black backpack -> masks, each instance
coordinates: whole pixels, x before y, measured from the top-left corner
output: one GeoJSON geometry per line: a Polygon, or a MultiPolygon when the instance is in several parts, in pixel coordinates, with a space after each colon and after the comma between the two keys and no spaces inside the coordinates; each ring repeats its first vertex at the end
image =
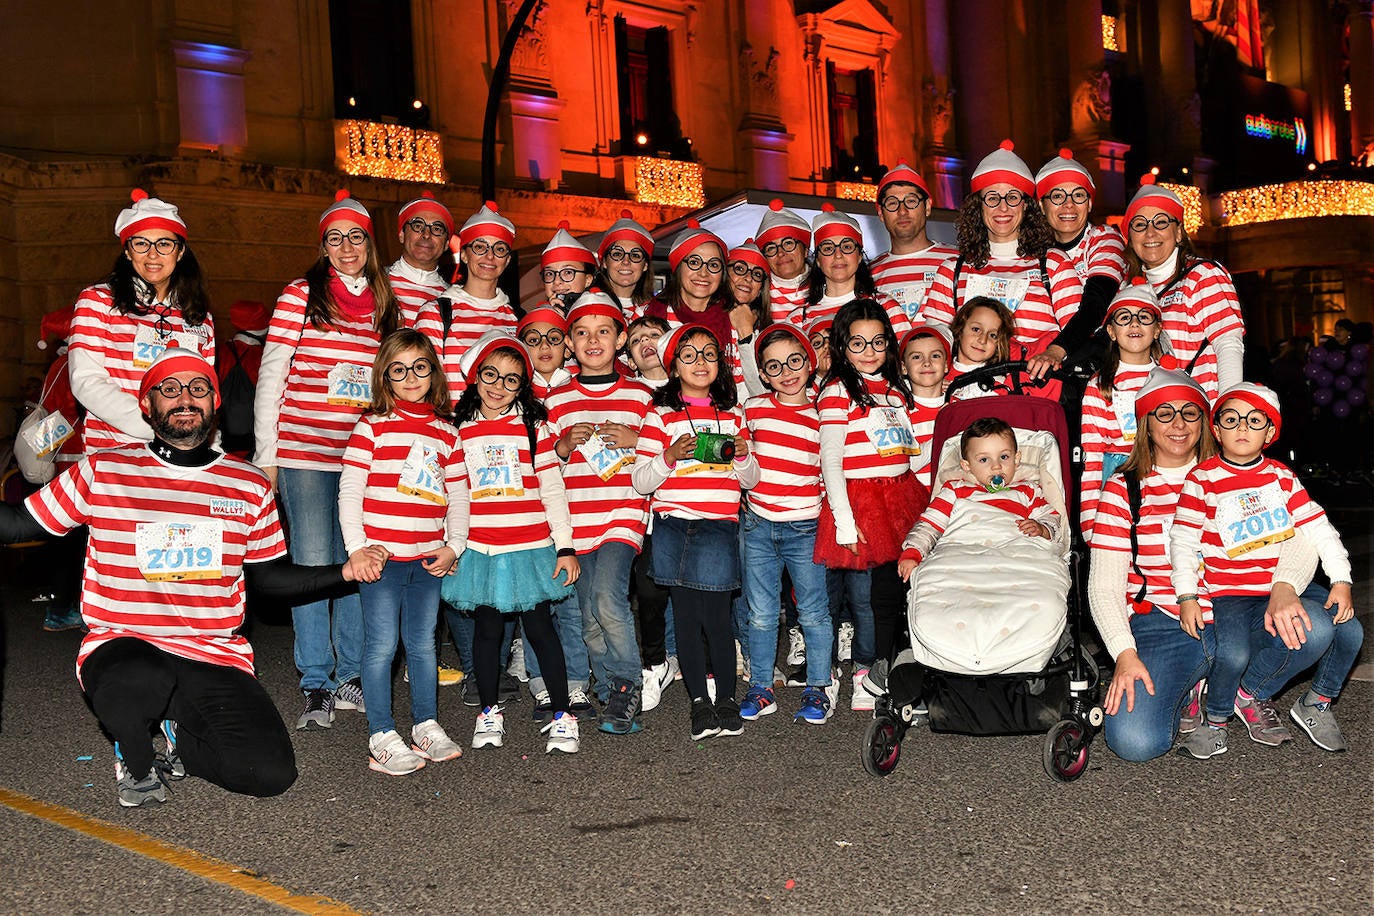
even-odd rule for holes
{"type": "Polygon", "coordinates": [[[231,344],[225,348],[235,362],[221,381],[219,420],[219,427],[223,447],[226,452],[238,452],[252,454],[254,447],[254,411],[255,385],[242,363],[235,347],[231,344]]]}

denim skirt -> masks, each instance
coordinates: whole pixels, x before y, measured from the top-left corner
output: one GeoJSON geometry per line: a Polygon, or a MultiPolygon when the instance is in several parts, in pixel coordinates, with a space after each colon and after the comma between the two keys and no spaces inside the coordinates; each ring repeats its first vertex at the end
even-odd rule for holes
{"type": "Polygon", "coordinates": [[[712,520],[690,519],[655,512],[651,546],[651,577],[662,586],[687,587],[705,591],[733,591],[741,586],[738,521],[732,520],[712,520]]]}

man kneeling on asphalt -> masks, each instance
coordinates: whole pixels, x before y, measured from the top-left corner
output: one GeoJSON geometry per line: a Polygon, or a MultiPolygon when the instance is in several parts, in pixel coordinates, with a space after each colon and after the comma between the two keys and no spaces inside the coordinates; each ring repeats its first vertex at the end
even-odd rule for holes
{"type": "Polygon", "coordinates": [[[193,774],[235,792],[264,797],[283,793],[298,775],[289,735],[276,707],[254,675],[252,647],[237,631],[243,623],[245,585],[283,599],[349,589],[352,580],[376,581],[386,553],[372,554],[367,564],[304,568],[289,563],[270,485],[262,472],[244,461],[216,450],[210,444],[219,397],[212,368],[197,353],[170,347],[149,366],[140,387],[140,404],[155,434],[153,441],[89,454],[28,499],[23,508],[0,507],[0,541],[11,543],[45,535],[60,536],[84,524],[90,532],[81,597],[81,612],[88,630],[77,655],[77,677],[97,718],[114,741],[119,804],[129,807],[167,800],[166,779],[193,774]],[[154,734],[159,732],[167,747],[156,753],[154,734]]]}

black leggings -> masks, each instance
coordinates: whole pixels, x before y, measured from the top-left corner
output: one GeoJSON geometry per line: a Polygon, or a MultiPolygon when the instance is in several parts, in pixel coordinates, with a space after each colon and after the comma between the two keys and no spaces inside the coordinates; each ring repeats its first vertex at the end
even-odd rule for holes
{"type": "Polygon", "coordinates": [[[707,651],[711,669],[715,674],[717,702],[735,699],[735,650],[732,632],[732,591],[707,591],[681,586],[669,586],[673,607],[675,632],[680,666],[684,681],[693,700],[706,698],[707,651]]]}
{"type": "Polygon", "coordinates": [[[899,576],[896,561],[873,567],[870,572],[871,578],[870,600],[874,618],[875,638],[875,658],[892,660],[898,652],[910,645],[909,629],[907,618],[906,585],[899,576]]]}
{"type": "Polygon", "coordinates": [[[646,535],[640,554],[636,557],[633,568],[633,584],[636,597],[636,607],[639,626],[639,638],[642,664],[646,669],[665,663],[667,659],[665,646],[666,630],[666,611],[669,598],[668,590],[653,580],[650,575],[651,561],[651,535],[646,535]]]}
{"type": "Polygon", "coordinates": [[[153,763],[152,732],[163,718],[176,721],[176,749],[188,772],[233,792],[262,797],[281,794],[296,780],[297,772],[290,736],[272,700],[256,678],[241,670],[175,656],[142,640],[126,636],[97,647],[81,668],[85,693],[102,726],[118,744],[125,765],[136,779],[147,775],[153,763]]]}
{"type": "MultiPolygon", "coordinates": [[[[554,712],[568,711],[567,671],[561,644],[554,626],[551,604],[543,601],[533,609],[519,614],[525,644],[532,649],[537,659],[554,712]]],[[[505,638],[506,615],[489,606],[479,606],[474,612],[473,662],[481,705],[485,708],[497,704],[502,651],[505,638]]]]}

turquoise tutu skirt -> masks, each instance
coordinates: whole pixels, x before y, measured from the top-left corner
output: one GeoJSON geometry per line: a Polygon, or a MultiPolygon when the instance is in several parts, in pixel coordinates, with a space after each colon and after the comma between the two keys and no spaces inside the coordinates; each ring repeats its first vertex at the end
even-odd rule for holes
{"type": "Polygon", "coordinates": [[[518,613],[531,610],[543,602],[558,602],[570,596],[574,588],[563,583],[567,575],[561,572],[557,579],[551,578],[557,558],[557,552],[551,544],[542,547],[490,556],[470,549],[460,555],[457,572],[443,579],[442,596],[447,603],[460,610],[473,610],[479,606],[493,607],[503,613],[518,613]]]}

